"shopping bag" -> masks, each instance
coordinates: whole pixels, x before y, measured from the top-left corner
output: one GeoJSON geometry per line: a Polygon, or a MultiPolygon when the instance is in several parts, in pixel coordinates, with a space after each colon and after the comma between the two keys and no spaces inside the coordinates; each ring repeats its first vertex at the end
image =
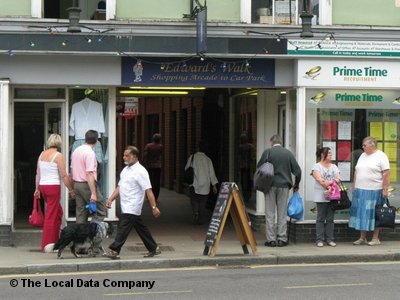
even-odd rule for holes
{"type": "Polygon", "coordinates": [[[299,193],[298,192],[294,192],[291,198],[290,198],[287,210],[287,215],[291,218],[296,219],[298,220],[302,218],[303,214],[303,202],[301,197],[299,193]]]}
{"type": "Polygon", "coordinates": [[[396,209],[394,206],[390,206],[389,200],[385,197],[383,205],[377,205],[375,208],[375,227],[379,227],[381,228],[383,227],[395,229],[395,223],[396,209]]]}
{"type": "Polygon", "coordinates": [[[339,186],[335,180],[333,180],[333,182],[330,188],[332,189],[328,195],[328,200],[333,201],[337,201],[341,199],[341,195],[339,186]]]}
{"type": "Polygon", "coordinates": [[[44,214],[43,214],[41,206],[39,197],[35,196],[34,197],[33,209],[31,214],[29,217],[29,222],[32,226],[37,227],[43,227],[44,221],[44,214]]]}
{"type": "Polygon", "coordinates": [[[339,184],[340,194],[340,200],[331,202],[331,207],[334,211],[339,210],[349,209],[351,206],[351,202],[349,198],[345,187],[341,181],[339,181],[338,186],[339,184]]]}

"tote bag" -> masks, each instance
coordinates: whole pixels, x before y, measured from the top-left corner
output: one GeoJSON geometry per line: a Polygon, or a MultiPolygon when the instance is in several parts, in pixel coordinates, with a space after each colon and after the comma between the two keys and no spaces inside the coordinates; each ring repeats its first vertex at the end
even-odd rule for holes
{"type": "Polygon", "coordinates": [[[339,184],[340,192],[340,200],[331,202],[331,206],[334,211],[338,210],[342,210],[349,209],[351,206],[351,202],[349,198],[346,190],[345,187],[341,181],[339,181],[338,186],[339,184]]]}
{"type": "Polygon", "coordinates": [[[29,222],[32,226],[37,227],[43,227],[44,221],[44,214],[43,214],[41,206],[39,197],[35,196],[34,197],[33,209],[31,214],[29,217],[29,222]]]}
{"type": "Polygon", "coordinates": [[[377,205],[375,209],[375,227],[381,227],[390,228],[395,229],[395,225],[396,207],[390,205],[389,201],[386,197],[384,200],[384,204],[382,205],[377,205]]]}

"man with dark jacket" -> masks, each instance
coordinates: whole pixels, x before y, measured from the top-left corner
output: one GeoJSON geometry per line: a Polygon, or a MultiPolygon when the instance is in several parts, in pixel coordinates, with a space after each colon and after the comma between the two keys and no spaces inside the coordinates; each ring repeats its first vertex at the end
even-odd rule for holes
{"type": "Polygon", "coordinates": [[[287,206],[289,195],[289,191],[293,186],[293,191],[297,191],[299,189],[299,185],[301,178],[301,170],[293,154],[282,146],[282,138],[278,135],[274,135],[270,138],[271,148],[264,151],[257,165],[257,168],[267,161],[273,164],[274,168],[274,176],[271,188],[269,192],[265,194],[265,208],[266,230],[266,239],[265,246],[274,247],[283,247],[287,245],[287,206]],[[295,184],[292,183],[292,173],[295,177],[295,184]],[[275,224],[275,219],[277,219],[277,227],[275,224]],[[277,214],[277,218],[275,218],[275,214],[277,214]]]}

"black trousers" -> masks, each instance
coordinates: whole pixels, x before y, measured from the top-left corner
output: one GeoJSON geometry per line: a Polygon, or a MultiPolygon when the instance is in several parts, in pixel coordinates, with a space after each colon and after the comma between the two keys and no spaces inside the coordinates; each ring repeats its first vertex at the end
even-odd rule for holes
{"type": "Polygon", "coordinates": [[[160,192],[161,176],[161,168],[149,168],[148,171],[150,179],[151,184],[152,186],[152,190],[156,200],[157,200],[160,192]]]}
{"type": "Polygon", "coordinates": [[[136,231],[140,238],[143,242],[148,251],[153,251],[157,249],[157,244],[153,238],[149,230],[143,222],[141,216],[130,214],[122,214],[119,221],[116,236],[114,241],[109,247],[110,249],[119,253],[122,247],[125,243],[133,227],[136,231]]]}

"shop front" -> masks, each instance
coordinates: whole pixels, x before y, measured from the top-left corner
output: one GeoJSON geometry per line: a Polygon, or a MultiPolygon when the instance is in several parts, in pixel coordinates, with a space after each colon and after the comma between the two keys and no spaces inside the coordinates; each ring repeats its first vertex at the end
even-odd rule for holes
{"type": "MultiPolygon", "coordinates": [[[[304,118],[304,153],[299,156],[304,158],[303,180],[304,220],[298,224],[314,224],[316,217],[316,206],[313,200],[314,179],[309,175],[317,159],[315,154],[318,147],[328,147],[332,149],[332,160],[339,168],[342,180],[348,189],[348,193],[351,199],[354,170],[357,160],[363,151],[361,146],[363,138],[367,136],[373,136],[378,142],[378,148],[388,156],[390,163],[390,182],[391,190],[390,201],[393,206],[400,207],[400,201],[398,197],[399,189],[399,166],[398,159],[399,151],[400,117],[399,88],[400,80],[399,61],[351,60],[299,60],[297,64],[298,72],[297,78],[300,94],[304,94],[304,104],[299,112],[300,118],[304,118]]],[[[352,230],[346,228],[349,215],[349,210],[336,211],[335,219],[337,231],[336,239],[352,239],[352,230]]],[[[312,233],[309,237],[303,236],[305,240],[313,241],[315,237],[312,233]]],[[[397,236],[392,232],[390,236],[397,236]]]]}
{"type": "MultiPolygon", "coordinates": [[[[2,188],[0,205],[1,209],[0,217],[1,243],[5,245],[10,244],[10,231],[32,229],[27,221],[32,208],[33,196],[35,185],[36,163],[41,151],[44,149],[47,139],[52,132],[62,135],[63,143],[61,151],[65,156],[68,168],[71,151],[82,139],[80,129],[85,127],[83,118],[73,107],[88,105],[84,111],[90,116],[94,115],[92,105],[98,108],[96,116],[100,118],[98,131],[102,134],[99,145],[99,183],[105,195],[115,187],[115,160],[107,159],[115,156],[115,134],[108,134],[115,131],[115,122],[111,122],[115,117],[115,86],[120,85],[120,73],[119,60],[112,57],[106,58],[87,57],[25,56],[11,57],[1,56],[2,72],[1,90],[0,107],[2,157],[1,155],[2,188]]],[[[61,203],[64,210],[64,223],[75,219],[74,202],[69,200],[67,190],[63,189],[61,203]]],[[[108,210],[108,220],[116,220],[115,210],[108,210]]]]}
{"type": "MultiPolygon", "coordinates": [[[[10,245],[10,232],[32,230],[27,221],[31,210],[37,159],[51,133],[59,133],[63,139],[62,151],[68,164],[72,150],[83,139],[80,130],[83,121],[77,112],[80,108],[87,112],[87,107],[92,106],[97,108],[91,111],[91,117],[99,118],[97,124],[101,137],[99,147],[100,184],[105,197],[114,189],[122,163],[121,152],[126,144],[136,144],[141,150],[154,132],[161,132],[167,147],[163,163],[164,170],[162,183],[165,188],[183,192],[182,179],[184,165],[188,156],[195,150],[199,139],[208,139],[210,146],[210,155],[214,162],[220,181],[236,181],[244,191],[246,205],[262,216],[262,207],[255,203],[250,181],[243,180],[245,175],[249,178],[252,171],[242,172],[240,160],[240,136],[245,133],[254,150],[252,160],[267,146],[265,137],[274,134],[279,129],[283,135],[287,132],[285,119],[286,99],[296,100],[293,92],[284,93],[293,83],[288,79],[291,72],[287,62],[265,59],[245,60],[203,61],[199,59],[185,62],[186,67],[176,73],[172,64],[161,68],[159,63],[153,61],[149,66],[143,60],[142,81],[138,83],[133,65],[128,65],[118,57],[56,56],[29,56],[17,55],[12,57],[0,56],[2,66],[0,98],[1,178],[2,185],[0,207],[1,244],[10,245]],[[153,88],[155,86],[164,87],[162,95],[126,94],[122,92],[142,87],[153,88]],[[165,91],[198,86],[205,89],[191,91],[186,95],[171,95],[165,91]],[[192,82],[187,82],[174,75],[185,73],[196,75],[192,82]],[[165,82],[146,82],[147,75],[165,82]],[[263,120],[267,115],[272,117],[267,121],[263,120]],[[124,63],[128,71],[124,72],[124,63]]],[[[63,189],[61,202],[64,209],[64,221],[75,221],[74,202],[68,198],[67,190],[63,189]]],[[[117,220],[118,210],[114,207],[108,213],[107,220],[117,220]]],[[[288,133],[285,141],[292,139],[288,133]]],[[[180,59],[180,67],[185,59],[180,59]]]]}

